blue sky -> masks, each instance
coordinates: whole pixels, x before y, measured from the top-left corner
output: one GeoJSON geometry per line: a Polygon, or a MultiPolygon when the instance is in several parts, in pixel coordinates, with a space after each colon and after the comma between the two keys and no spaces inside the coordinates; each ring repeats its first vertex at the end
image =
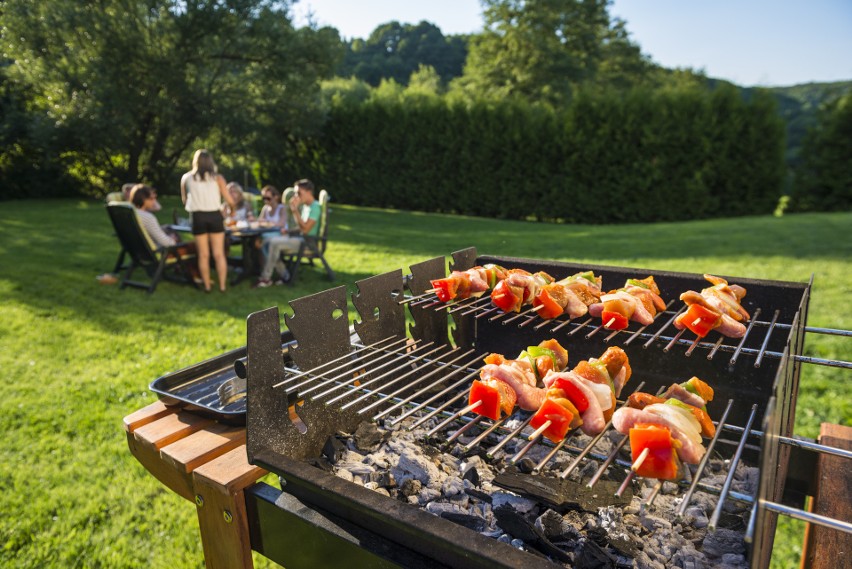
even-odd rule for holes
{"type": "MultiPolygon", "coordinates": [[[[704,70],[709,76],[726,79],[744,86],[762,85],[769,86],[790,85],[815,81],[852,80],[852,0],[716,0],[699,2],[694,0],[614,0],[610,13],[625,20],[631,36],[654,61],[667,67],[687,67],[704,70]]],[[[478,0],[430,0],[426,1],[376,0],[299,0],[294,9],[297,24],[304,25],[306,13],[311,12],[316,24],[335,26],[344,38],[367,37],[377,25],[393,20],[412,24],[424,19],[435,24],[446,34],[473,33],[482,28],[481,8],[478,0]]]]}

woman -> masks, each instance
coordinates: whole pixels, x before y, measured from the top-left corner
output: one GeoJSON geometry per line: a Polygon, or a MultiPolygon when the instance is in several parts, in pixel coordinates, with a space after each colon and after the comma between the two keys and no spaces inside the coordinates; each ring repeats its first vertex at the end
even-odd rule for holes
{"type": "Polygon", "coordinates": [[[217,173],[217,168],[212,156],[207,150],[199,149],[194,153],[192,170],[183,175],[180,186],[182,200],[192,219],[192,232],[195,238],[198,257],[198,264],[205,291],[209,293],[211,288],[210,275],[210,261],[211,251],[215,263],[220,292],[225,292],[227,281],[227,261],[225,251],[224,219],[221,212],[221,200],[224,199],[233,210],[234,202],[227,190],[224,178],[217,173]]]}
{"type": "Polygon", "coordinates": [[[228,205],[223,205],[222,211],[227,221],[234,225],[239,222],[244,222],[246,223],[255,221],[254,214],[250,205],[245,198],[242,188],[238,182],[231,182],[227,184],[227,190],[231,197],[234,204],[233,208],[228,205]]]}
{"type": "Polygon", "coordinates": [[[281,202],[281,193],[275,186],[267,185],[262,188],[261,193],[264,204],[262,208],[258,219],[261,225],[267,227],[279,227],[286,231],[287,221],[287,209],[281,202]]]}

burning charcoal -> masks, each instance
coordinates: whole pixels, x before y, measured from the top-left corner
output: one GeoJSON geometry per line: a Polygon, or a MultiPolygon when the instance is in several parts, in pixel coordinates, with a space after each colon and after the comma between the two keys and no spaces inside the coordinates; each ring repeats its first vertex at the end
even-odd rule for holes
{"type": "Polygon", "coordinates": [[[647,530],[652,532],[661,528],[666,529],[671,529],[672,525],[669,521],[663,518],[656,516],[650,515],[646,515],[641,518],[641,523],[647,530]]]}
{"type": "Polygon", "coordinates": [[[536,464],[537,463],[530,458],[526,457],[519,461],[517,465],[520,471],[527,474],[532,473],[535,468],[536,464]]]}
{"type": "Polygon", "coordinates": [[[419,480],[413,479],[406,479],[403,483],[401,487],[401,491],[402,495],[407,497],[419,494],[422,489],[422,484],[419,480]]]}
{"type": "Polygon", "coordinates": [[[676,483],[666,481],[663,484],[660,492],[665,495],[671,495],[679,493],[679,487],[676,483]]]}
{"type": "Polygon", "coordinates": [[[351,472],[347,470],[343,469],[339,469],[335,472],[336,476],[349,482],[352,482],[353,478],[353,476],[351,472]]]}
{"type": "Polygon", "coordinates": [[[478,532],[481,532],[487,529],[488,525],[485,519],[479,516],[467,514],[460,512],[448,512],[441,514],[441,517],[449,520],[457,524],[478,532]]]}
{"type": "Polygon", "coordinates": [[[426,511],[435,515],[440,516],[446,513],[465,513],[456,505],[443,502],[433,501],[425,506],[426,511]]]}
{"type": "Polygon", "coordinates": [[[486,492],[481,491],[473,488],[465,488],[465,493],[480,500],[489,504],[491,504],[493,499],[491,494],[486,492]]]}
{"type": "Polygon", "coordinates": [[[685,513],[686,520],[694,527],[699,529],[707,527],[709,521],[703,509],[699,507],[694,506],[687,509],[685,513]]]}
{"type": "Polygon", "coordinates": [[[623,506],[630,503],[633,493],[628,489],[620,498],[613,496],[619,485],[616,482],[601,480],[593,488],[565,479],[548,476],[531,476],[506,472],[494,477],[494,483],[501,487],[546,503],[560,511],[579,508],[585,511],[597,512],[598,508],[610,505],[623,506]]]}
{"type": "Polygon", "coordinates": [[[464,471],[462,478],[470,482],[474,486],[480,486],[481,482],[480,476],[478,471],[475,467],[471,467],[464,471]]]}
{"type": "Polygon", "coordinates": [[[727,553],[722,556],[722,563],[733,566],[745,566],[746,562],[744,555],[731,553],[727,553]]]}
{"type": "Polygon", "coordinates": [[[332,435],[327,440],[322,450],[322,454],[331,464],[335,464],[342,458],[346,451],[346,444],[336,436],[332,435]]]}
{"type": "Polygon", "coordinates": [[[433,461],[422,454],[413,452],[409,451],[401,455],[396,466],[392,471],[397,480],[403,480],[407,478],[413,478],[418,480],[424,484],[429,485],[434,483],[438,484],[446,477],[440,471],[433,461]]]}
{"type": "Polygon", "coordinates": [[[378,487],[385,488],[391,488],[396,486],[396,482],[393,476],[390,472],[385,471],[383,472],[376,472],[370,473],[367,477],[368,480],[377,484],[378,487]]]}
{"type": "Polygon", "coordinates": [[[704,554],[710,557],[722,557],[725,553],[740,554],[745,553],[745,546],[743,542],[743,537],[741,533],[727,529],[719,528],[714,532],[708,533],[702,544],[702,550],[704,554]]]}
{"type": "Polygon", "coordinates": [[[431,488],[426,487],[422,489],[419,495],[419,499],[421,504],[425,504],[430,503],[434,500],[440,497],[440,492],[431,488]]]}
{"type": "Polygon", "coordinates": [[[446,496],[452,496],[464,493],[464,485],[462,479],[452,476],[446,479],[442,485],[442,493],[446,496]]]}
{"type": "Polygon", "coordinates": [[[508,505],[504,505],[495,508],[494,512],[497,519],[497,523],[504,531],[522,540],[531,547],[545,554],[566,562],[571,561],[570,555],[552,543],[537,527],[508,505]]]}
{"type": "Polygon", "coordinates": [[[575,542],[580,539],[582,535],[577,527],[557,512],[551,509],[547,509],[540,517],[536,519],[535,525],[550,540],[556,542],[575,542]]]}
{"type": "Polygon", "coordinates": [[[381,432],[375,424],[370,422],[362,422],[355,431],[354,436],[355,445],[360,450],[366,452],[372,452],[378,449],[378,447],[388,439],[390,435],[389,433],[381,432]]]}
{"type": "Polygon", "coordinates": [[[363,456],[357,453],[347,450],[338,462],[336,466],[341,469],[349,470],[353,475],[360,476],[367,475],[375,471],[375,468],[367,464],[363,463],[363,456]]]}
{"type": "Polygon", "coordinates": [[[590,539],[581,539],[579,546],[575,552],[574,562],[576,569],[615,569],[615,560],[600,546],[590,539]]]}
{"type": "Polygon", "coordinates": [[[509,492],[499,491],[493,494],[492,501],[492,506],[496,509],[502,506],[507,505],[517,512],[526,513],[531,511],[536,505],[536,503],[528,499],[509,492]]]}

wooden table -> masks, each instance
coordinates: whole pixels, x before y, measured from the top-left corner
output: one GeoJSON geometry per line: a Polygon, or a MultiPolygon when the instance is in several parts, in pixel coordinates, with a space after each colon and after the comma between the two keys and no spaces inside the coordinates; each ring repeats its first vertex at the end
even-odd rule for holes
{"type": "Polygon", "coordinates": [[[156,402],[124,418],[124,426],[130,451],[148,471],[167,487],[196,505],[206,567],[213,569],[253,567],[252,554],[244,492],[267,472],[248,463],[245,445],[245,428],[228,426],[156,402]]]}
{"type": "MultiPolygon", "coordinates": [[[[252,547],[245,496],[267,472],[247,462],[245,428],[229,426],[156,402],[125,417],[124,426],[130,451],[148,471],[167,487],[196,505],[206,567],[212,569],[253,568],[252,547]]],[[[842,519],[849,515],[852,486],[852,466],[839,457],[823,456],[819,461],[817,476],[818,491],[810,505],[812,511],[842,519]]],[[[834,568],[839,558],[847,561],[852,550],[852,536],[814,525],[806,531],[802,567],[834,568]]],[[[294,528],[290,551],[302,554],[291,566],[309,566],[328,553],[334,528],[321,527],[313,544],[315,527],[300,535],[295,534],[297,518],[287,518],[284,523],[294,528]]],[[[822,424],[821,443],[851,449],[852,428],[822,424]]],[[[366,553],[350,543],[347,556],[336,560],[348,567],[361,565],[350,563],[366,553]]],[[[255,549],[282,563],[284,559],[271,554],[271,544],[255,544],[255,549]]],[[[363,559],[363,564],[379,567],[380,559],[363,559]]],[[[333,562],[325,560],[324,566],[335,566],[333,562]]]]}

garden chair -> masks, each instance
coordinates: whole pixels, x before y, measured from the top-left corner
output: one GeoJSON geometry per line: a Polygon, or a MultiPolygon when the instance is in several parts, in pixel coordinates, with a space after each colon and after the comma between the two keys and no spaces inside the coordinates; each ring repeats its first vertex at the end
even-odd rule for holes
{"type": "Polygon", "coordinates": [[[195,255],[179,255],[177,251],[180,245],[165,247],[157,247],[140,224],[134,208],[131,204],[124,202],[111,202],[106,207],[111,221],[123,250],[129,256],[130,261],[120,279],[120,288],[128,286],[145,289],[152,294],[162,277],[175,282],[187,283],[197,287],[191,277],[188,262],[195,259],[195,255]],[[137,268],[142,268],[150,278],[150,283],[130,280],[137,268]]]}
{"type": "Polygon", "coordinates": [[[314,236],[305,236],[298,252],[294,255],[282,254],[282,259],[287,266],[290,274],[290,283],[295,282],[296,275],[300,264],[305,263],[313,266],[315,258],[319,260],[323,265],[330,281],[336,280],[334,272],[325,258],[327,243],[329,203],[330,197],[326,190],[321,190],[318,199],[321,211],[318,234],[314,236]]]}

